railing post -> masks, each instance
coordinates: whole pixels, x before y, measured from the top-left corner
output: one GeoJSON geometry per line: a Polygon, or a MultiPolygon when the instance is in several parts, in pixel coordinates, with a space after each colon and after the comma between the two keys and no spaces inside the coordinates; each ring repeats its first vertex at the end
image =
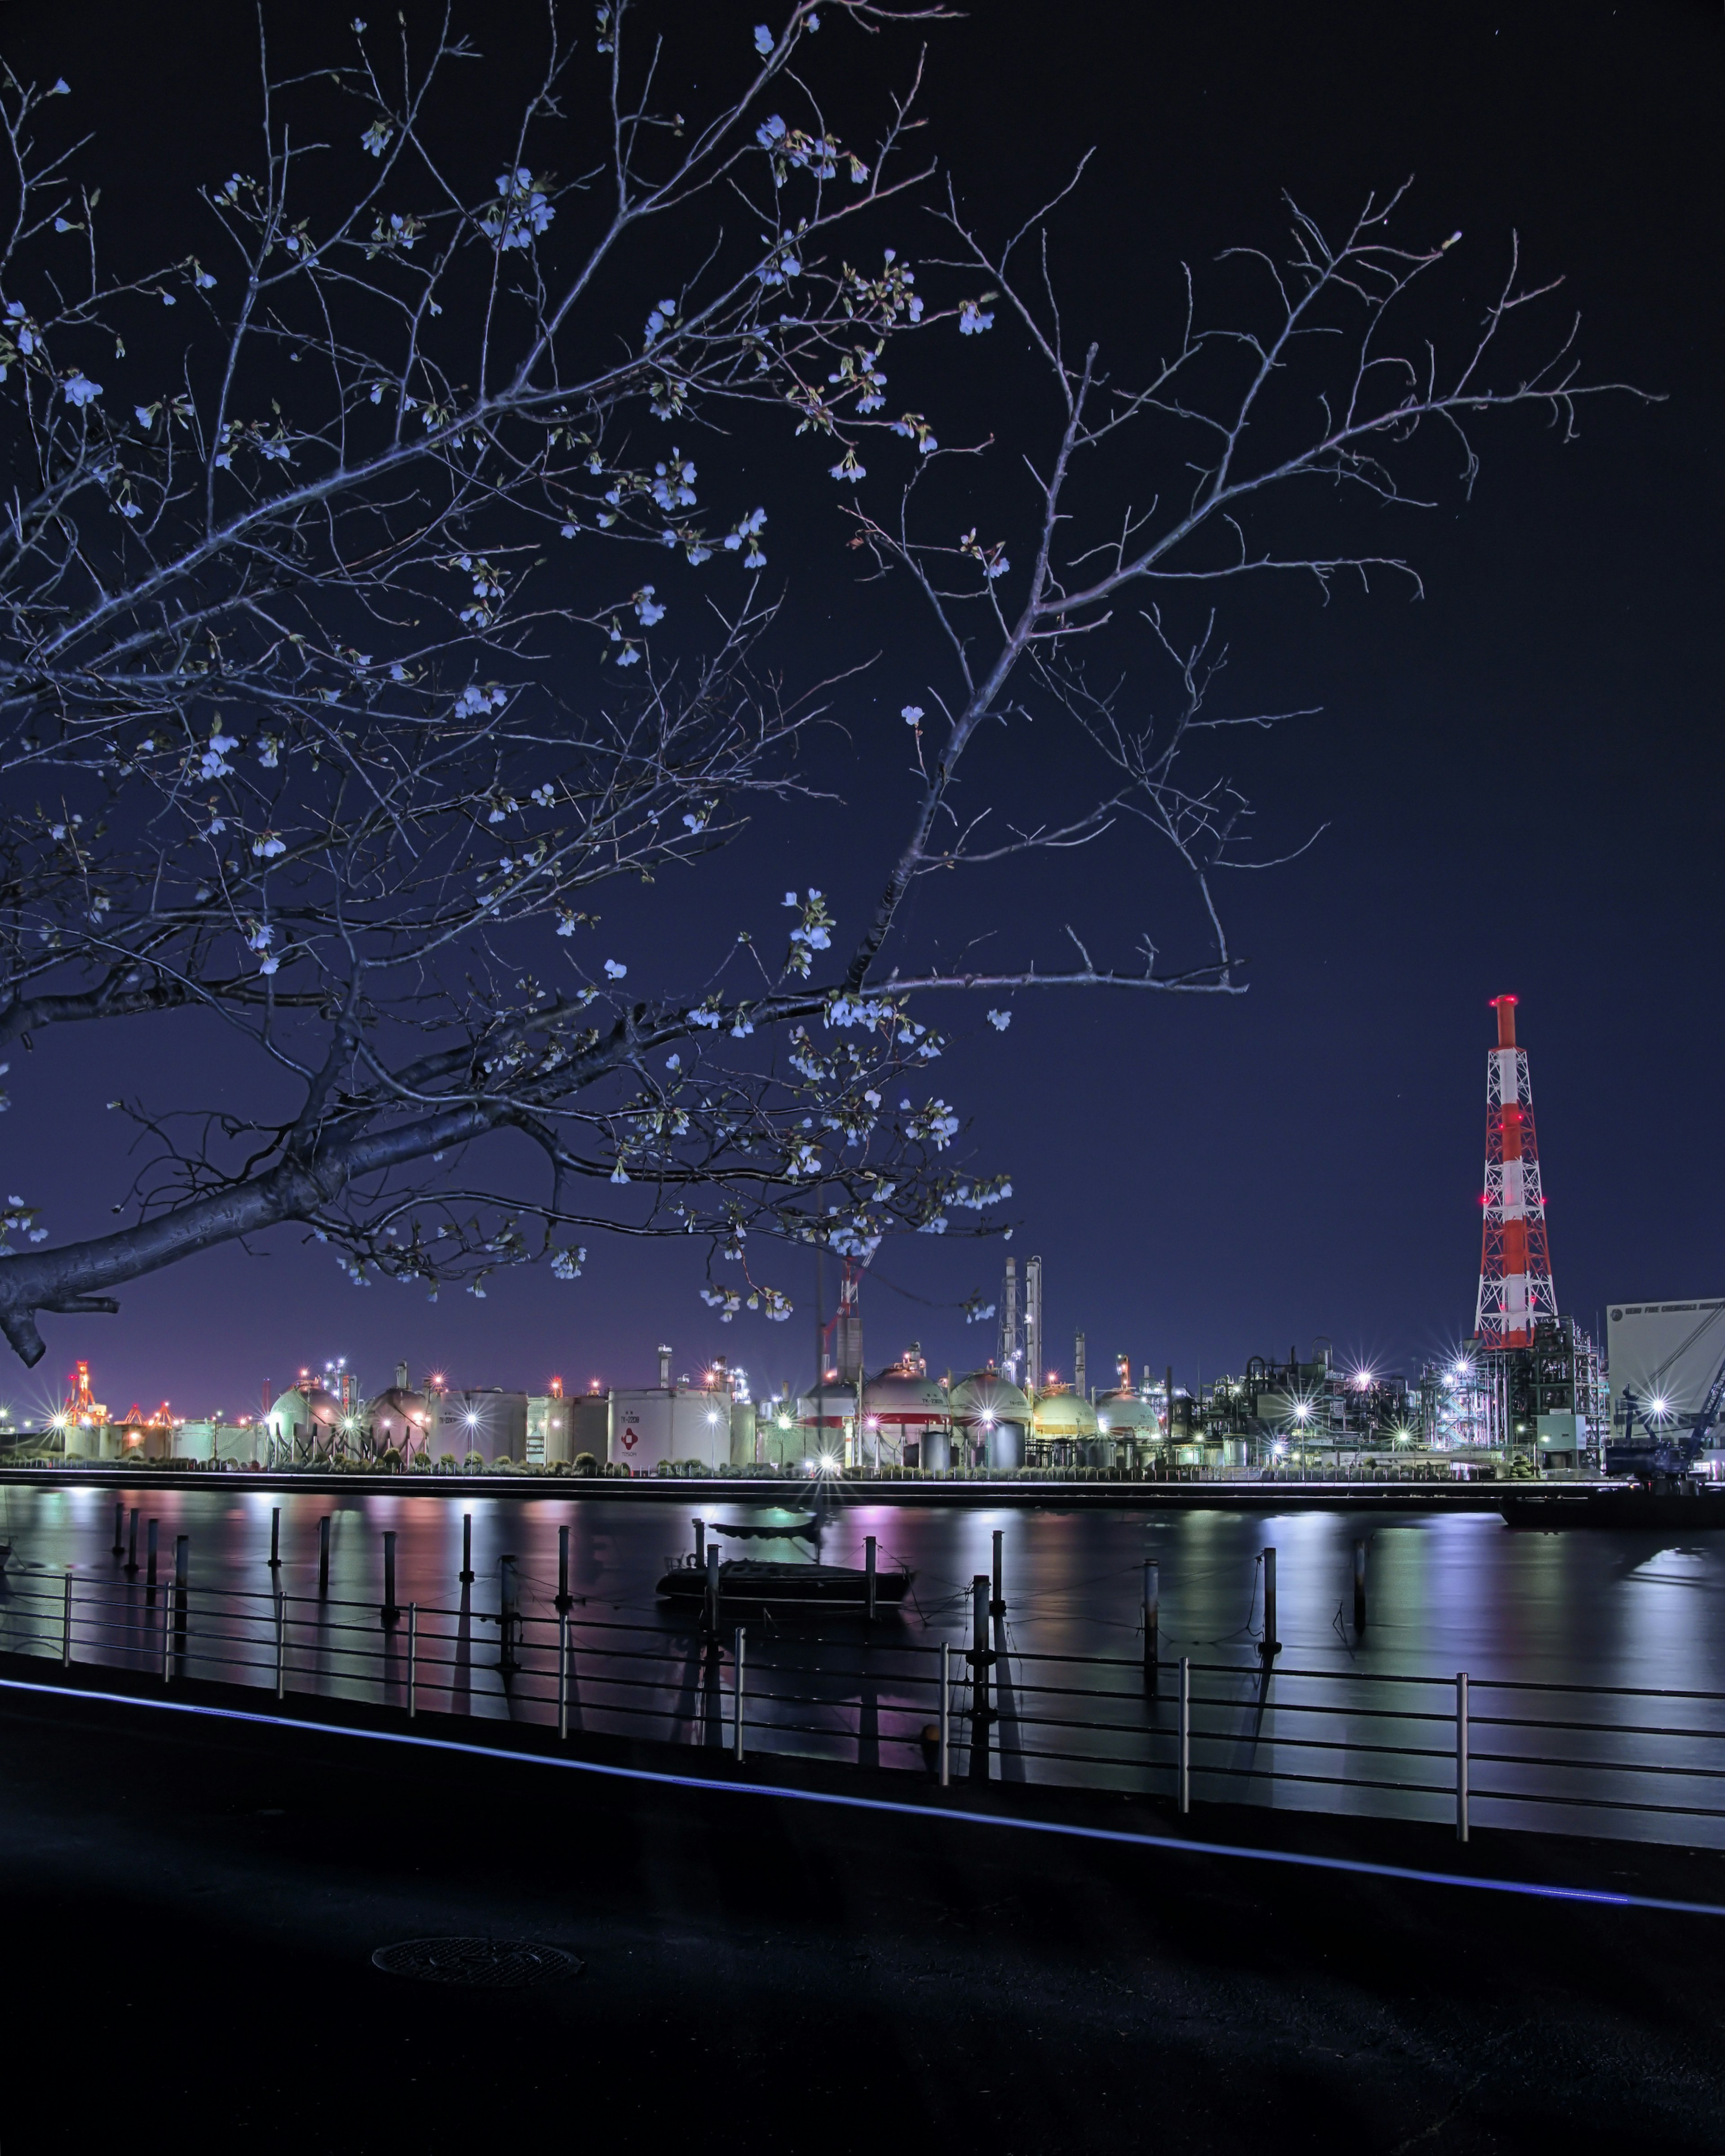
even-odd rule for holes
{"type": "Polygon", "coordinates": [[[417,1638],[417,1604],[409,1604],[408,1612],[408,1619],[407,1681],[407,1710],[408,1719],[416,1717],[417,1638]]]}
{"type": "Polygon", "coordinates": [[[942,1642],[941,1648],[940,1696],[938,1721],[939,1733],[938,1746],[939,1784],[943,1789],[950,1785],[951,1660],[951,1643],[942,1642]]]}
{"type": "Polygon", "coordinates": [[[327,1596],[329,1586],[331,1533],[331,1517],[326,1515],[321,1518],[319,1525],[319,1574],[318,1585],[320,1596],[327,1596]]]}
{"type": "Polygon", "coordinates": [[[745,1671],[745,1629],[738,1626],[734,1637],[733,1683],[733,1758],[739,1763],[745,1758],[744,1725],[745,1671]]]}
{"type": "Polygon", "coordinates": [[[560,1740],[567,1741],[567,1732],[568,1686],[570,1651],[570,1627],[567,1612],[564,1609],[559,1616],[558,1711],[558,1735],[560,1740]]]}
{"type": "Polygon", "coordinates": [[[270,1551],[267,1566],[273,1571],[280,1569],[280,1508],[275,1507],[271,1510],[270,1551]]]}
{"type": "Polygon", "coordinates": [[[876,1614],[877,1576],[877,1538],[871,1535],[865,1537],[866,1619],[870,1625],[875,1621],[876,1614]]]}
{"type": "Polygon", "coordinates": [[[279,1702],[285,1699],[285,1614],[284,1598],[279,1583],[275,1592],[275,1697],[279,1702]]]}
{"type": "Polygon", "coordinates": [[[706,1580],[704,1618],[705,1630],[710,1640],[716,1643],[720,1602],[720,1553],[717,1543],[707,1548],[706,1569],[706,1580]]]}
{"type": "Polygon", "coordinates": [[[566,1525],[558,1528],[558,1589],[554,1606],[561,1613],[567,1613],[573,1603],[569,1589],[569,1527],[566,1525]]]}
{"type": "Polygon", "coordinates": [[[992,1533],[992,1592],[989,1607],[991,1616],[997,1620],[1004,1616],[1005,1611],[1003,1588],[1003,1548],[1004,1531],[996,1529],[992,1533]]]}
{"type": "Polygon", "coordinates": [[[705,1539],[706,1534],[706,1523],[704,1518],[697,1517],[693,1520],[695,1566],[697,1570],[704,1570],[706,1562],[705,1539]]]}
{"type": "Polygon", "coordinates": [[[471,1550],[472,1515],[465,1512],[463,1516],[463,1560],[459,1578],[462,1584],[470,1584],[475,1576],[472,1568],[471,1550]]]}
{"type": "Polygon", "coordinates": [[[124,1554],[123,1534],[125,1507],[122,1502],[116,1502],[114,1508],[114,1539],[111,1553],[117,1558],[124,1554]]]}
{"type": "Polygon", "coordinates": [[[1183,1656],[1179,1660],[1178,1735],[1178,1810],[1183,1817],[1190,1812],[1190,1726],[1191,1702],[1189,1658],[1183,1656]]]}
{"type": "Polygon", "coordinates": [[[72,1658],[73,1571],[69,1567],[65,1569],[64,1585],[62,1658],[62,1667],[69,1667],[72,1658]]]}
{"type": "Polygon", "coordinates": [[[1455,1825],[1458,1841],[1466,1844],[1470,1837],[1469,1680],[1466,1672],[1460,1672],[1455,1678],[1455,1825]]]}
{"type": "Polygon", "coordinates": [[[993,1657],[988,1646],[989,1580],[987,1575],[975,1575],[973,1583],[973,1648],[968,1657],[973,1670],[969,1776],[973,1780],[987,1781],[989,1778],[989,1667],[993,1657]]]}
{"type": "Polygon", "coordinates": [[[396,1601],[396,1564],[397,1531],[385,1530],[382,1535],[384,1582],[381,1621],[387,1627],[398,1622],[401,1613],[396,1601]]]}
{"type": "Polygon", "coordinates": [[[1363,1633],[1367,1627],[1367,1542],[1358,1538],[1353,1544],[1353,1620],[1356,1633],[1363,1633]]]}
{"type": "Polygon", "coordinates": [[[1147,1691],[1152,1698],[1157,1695],[1158,1682],[1159,1652],[1159,1563],[1147,1559],[1143,1567],[1144,1676],[1147,1691]]]}
{"type": "Polygon", "coordinates": [[[135,1578],[138,1570],[137,1551],[137,1528],[140,1514],[137,1507],[132,1507],[130,1512],[127,1561],[125,1569],[128,1576],[135,1578]]]}
{"type": "Polygon", "coordinates": [[[170,1599],[164,1596],[162,1604],[163,1645],[162,1650],[162,1678],[164,1684],[171,1682],[172,1632],[170,1599]]]}
{"type": "Polygon", "coordinates": [[[146,1522],[146,1586],[153,1590],[157,1583],[157,1568],[159,1535],[159,1521],[152,1517],[146,1522]]]}

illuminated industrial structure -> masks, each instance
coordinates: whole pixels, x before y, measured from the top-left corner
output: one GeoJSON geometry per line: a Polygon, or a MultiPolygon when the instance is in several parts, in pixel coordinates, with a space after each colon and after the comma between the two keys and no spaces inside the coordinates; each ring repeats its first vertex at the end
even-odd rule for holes
{"type": "Polygon", "coordinates": [[[1502,993],[1491,1002],[1497,1014],[1497,1044],[1487,1057],[1487,1120],[1481,1270],[1476,1312],[1476,1337],[1486,1348],[1522,1348],[1529,1344],[1538,1321],[1558,1319],[1526,1050],[1516,1045],[1516,996],[1502,993]]]}

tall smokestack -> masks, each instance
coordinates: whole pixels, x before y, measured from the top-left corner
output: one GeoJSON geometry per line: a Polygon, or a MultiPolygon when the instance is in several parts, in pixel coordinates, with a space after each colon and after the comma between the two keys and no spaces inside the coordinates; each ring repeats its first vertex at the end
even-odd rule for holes
{"type": "Polygon", "coordinates": [[[1527,1345],[1536,1320],[1557,1317],[1526,1051],[1516,1045],[1514,995],[1502,995],[1491,1000],[1497,1014],[1497,1047],[1488,1051],[1486,1142],[1481,1261],[1475,1327],[1482,1344],[1498,1348],[1527,1345]]]}
{"type": "Polygon", "coordinates": [[[1044,1381],[1045,1342],[1043,1330],[1043,1299],[1042,1261],[1039,1255],[1027,1260],[1024,1276],[1024,1341],[1025,1383],[1040,1387],[1044,1381]]]}
{"type": "Polygon", "coordinates": [[[671,1380],[670,1377],[672,1351],[670,1346],[661,1344],[658,1349],[659,1369],[658,1384],[660,1389],[667,1391],[670,1389],[671,1380]]]}
{"type": "Polygon", "coordinates": [[[1080,1398],[1087,1398],[1087,1376],[1086,1334],[1081,1331],[1075,1337],[1074,1391],[1080,1398]]]}

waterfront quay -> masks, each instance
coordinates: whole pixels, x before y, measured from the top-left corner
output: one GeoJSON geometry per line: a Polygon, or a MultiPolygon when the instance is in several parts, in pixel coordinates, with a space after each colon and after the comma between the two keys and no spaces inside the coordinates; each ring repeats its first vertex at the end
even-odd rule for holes
{"type": "Polygon", "coordinates": [[[1090,1471],[1041,1476],[1024,1472],[997,1478],[980,1473],[901,1479],[852,1474],[580,1476],[551,1473],[412,1473],[363,1467],[261,1466],[236,1470],[182,1464],[77,1460],[0,1466],[0,1485],[37,1488],[69,1486],[408,1495],[449,1500],[499,1497],[526,1502],[592,1497],[647,1505],[860,1503],[906,1507],[1194,1509],[1493,1512],[1532,1494],[1560,1489],[1568,1502],[1632,1487],[1617,1481],[1545,1486],[1521,1480],[1269,1476],[1164,1479],[1116,1477],[1090,1471]]]}

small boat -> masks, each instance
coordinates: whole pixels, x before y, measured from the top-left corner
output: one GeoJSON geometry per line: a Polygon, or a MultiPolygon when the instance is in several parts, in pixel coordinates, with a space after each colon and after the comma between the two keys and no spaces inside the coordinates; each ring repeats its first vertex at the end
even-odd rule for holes
{"type": "MultiPolygon", "coordinates": [[[[761,1609],[789,1614],[805,1609],[858,1612],[867,1607],[868,1574],[863,1568],[738,1558],[724,1561],[717,1568],[720,1601],[725,1610],[761,1609]]],[[[658,1596],[673,1603],[696,1608],[706,1594],[707,1573],[691,1558],[669,1569],[657,1584],[658,1596]]],[[[906,1568],[875,1573],[875,1600],[877,1609],[896,1609],[906,1600],[916,1576],[906,1568]]]]}
{"type": "Polygon", "coordinates": [[[1725,1491],[1692,1486],[1684,1489],[1665,1491],[1625,1487],[1592,1489],[1572,1485],[1503,1501],[1499,1510],[1512,1529],[1550,1532],[1580,1527],[1663,1532],[1717,1531],[1725,1527],[1725,1491]]]}

